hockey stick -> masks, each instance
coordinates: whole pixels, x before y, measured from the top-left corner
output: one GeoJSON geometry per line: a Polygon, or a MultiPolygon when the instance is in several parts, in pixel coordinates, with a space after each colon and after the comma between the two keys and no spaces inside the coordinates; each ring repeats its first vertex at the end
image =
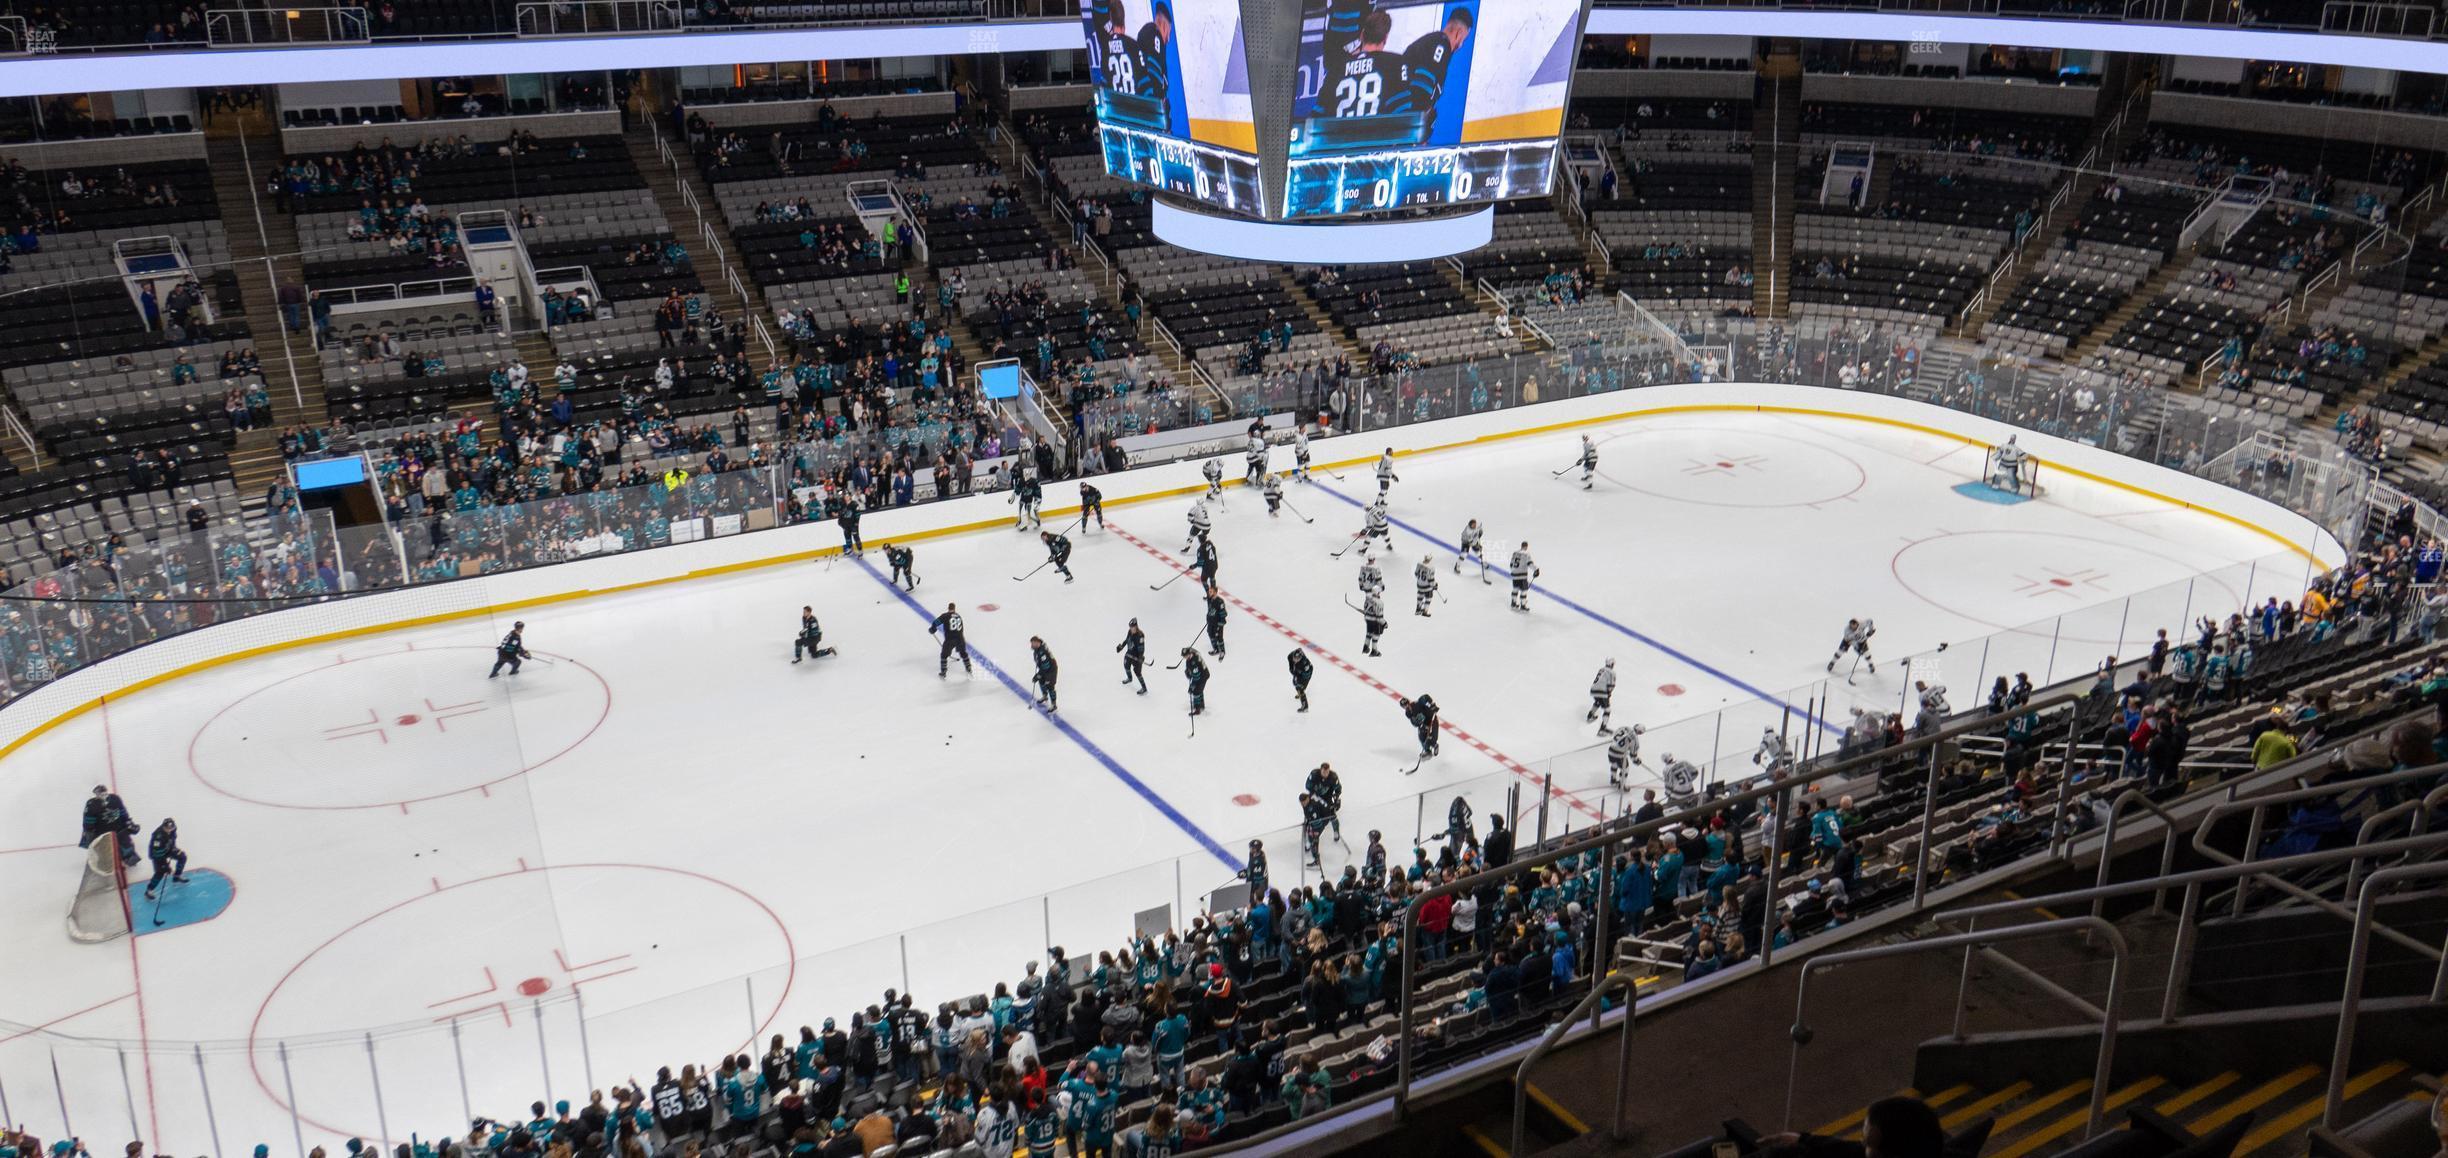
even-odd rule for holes
{"type": "Polygon", "coordinates": [[[169,891],[176,882],[174,878],[165,879],[155,898],[155,906],[152,921],[152,926],[158,928],[164,926],[165,920],[162,914],[162,907],[169,891]]]}
{"type": "Polygon", "coordinates": [[[1025,581],[1052,564],[1054,560],[1050,558],[1027,573],[1023,575],[1013,577],[1014,581],[1025,581]]]}
{"type": "Polygon", "coordinates": [[[1161,583],[1149,585],[1151,591],[1157,591],[1163,589],[1191,572],[1185,569],[1176,571],[1174,575],[1161,583]]]}
{"type": "Polygon", "coordinates": [[[1427,753],[1423,752],[1410,768],[1402,770],[1402,774],[1407,776],[1415,773],[1424,763],[1427,753]]]}
{"type": "Polygon", "coordinates": [[[1330,554],[1330,558],[1340,559],[1354,546],[1358,545],[1365,537],[1365,532],[1354,535],[1349,543],[1345,547],[1330,554]]]}
{"type": "Polygon", "coordinates": [[[1195,738],[1198,713],[1194,711],[1189,713],[1188,712],[1190,724],[1188,738],[1195,738]]]}
{"type": "Polygon", "coordinates": [[[1551,473],[1551,478],[1559,478],[1581,464],[1576,461],[1563,468],[1551,473]]]}
{"type": "Polygon", "coordinates": [[[1316,521],[1311,517],[1304,514],[1286,500],[1282,504],[1285,508],[1290,510],[1298,517],[1302,519],[1304,523],[1312,524],[1316,521]]]}

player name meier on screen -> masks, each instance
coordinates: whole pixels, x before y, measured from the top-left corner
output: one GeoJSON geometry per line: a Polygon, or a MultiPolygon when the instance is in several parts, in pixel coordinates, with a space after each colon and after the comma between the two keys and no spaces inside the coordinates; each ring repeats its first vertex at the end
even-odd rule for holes
{"type": "Polygon", "coordinates": [[[1289,165],[1282,216],[1295,218],[1545,195],[1552,189],[1557,146],[1583,11],[1576,0],[1304,0],[1299,86],[1292,110],[1289,165]]]}

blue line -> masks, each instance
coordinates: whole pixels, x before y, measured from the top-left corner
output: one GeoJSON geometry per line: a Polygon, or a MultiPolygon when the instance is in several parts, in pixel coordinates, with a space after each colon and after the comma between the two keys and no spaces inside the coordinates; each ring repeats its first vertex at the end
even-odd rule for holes
{"type": "MultiPolygon", "coordinates": [[[[969,647],[972,658],[1016,697],[1145,801],[1227,867],[1239,874],[1246,866],[1153,789],[1059,715],[1036,711],[1036,699],[1027,689],[985,655],[981,648],[969,647]]],[[[922,619],[931,622],[936,615],[877,570],[864,557],[855,557],[858,566],[922,619]]]]}
{"type": "MultiPolygon", "coordinates": [[[[1672,646],[1649,636],[1534,581],[1531,585],[1533,589],[1581,615],[1741,690],[1769,704],[1794,710],[1806,720],[1832,732],[1841,734],[1844,729],[1672,646]]],[[[1460,554],[1457,546],[1389,514],[1389,522],[1409,533],[1430,542],[1450,554],[1460,554]]],[[[1366,510],[1366,504],[1323,483],[1316,483],[1317,489],[1356,508],[1366,510]]],[[[1510,579],[1511,574],[1504,566],[1490,564],[1490,568],[1510,579]]]]}

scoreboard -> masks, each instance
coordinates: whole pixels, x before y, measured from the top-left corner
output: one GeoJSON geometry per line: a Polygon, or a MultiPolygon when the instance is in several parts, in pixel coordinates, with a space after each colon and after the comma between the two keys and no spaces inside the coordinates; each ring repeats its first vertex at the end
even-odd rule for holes
{"type": "Polygon", "coordinates": [[[1256,158],[1128,125],[1105,121],[1098,126],[1107,173],[1234,212],[1256,214],[1264,212],[1256,158]]]}
{"type": "Polygon", "coordinates": [[[1552,139],[1481,144],[1384,150],[1362,153],[1295,158],[1289,163],[1283,218],[1315,217],[1433,206],[1492,202],[1517,197],[1545,195],[1551,188],[1558,144],[1552,139]]]}

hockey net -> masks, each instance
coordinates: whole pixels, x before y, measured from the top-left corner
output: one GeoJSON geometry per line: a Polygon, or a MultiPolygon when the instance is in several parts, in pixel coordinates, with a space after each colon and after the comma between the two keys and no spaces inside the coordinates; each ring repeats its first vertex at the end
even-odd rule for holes
{"type": "Polygon", "coordinates": [[[1978,481],[1996,488],[2031,497],[2038,497],[2042,492],[2040,477],[2040,462],[2034,457],[2025,453],[2011,480],[2005,476],[2000,466],[1998,451],[1993,447],[1985,452],[1978,481]]]}
{"type": "Polygon", "coordinates": [[[132,927],[125,872],[119,853],[121,835],[113,833],[100,836],[88,847],[81,879],[67,919],[68,933],[72,940],[81,943],[97,943],[127,935],[132,927]]]}

